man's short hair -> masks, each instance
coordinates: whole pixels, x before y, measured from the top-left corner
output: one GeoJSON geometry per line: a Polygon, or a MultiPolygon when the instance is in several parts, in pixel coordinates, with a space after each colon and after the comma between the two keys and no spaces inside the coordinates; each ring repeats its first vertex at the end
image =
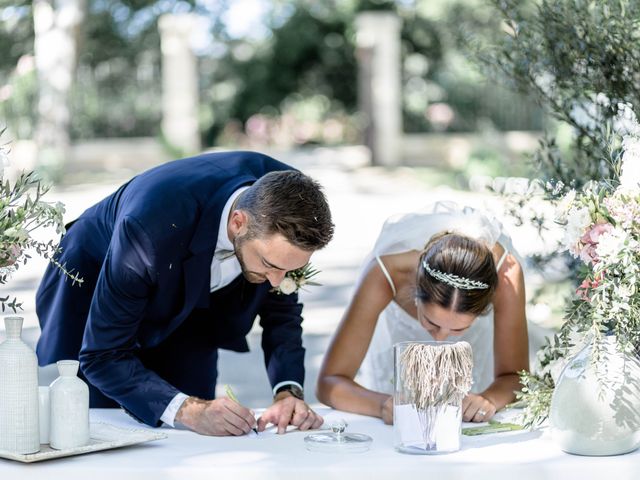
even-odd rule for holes
{"type": "Polygon", "coordinates": [[[244,211],[249,215],[248,238],[264,237],[278,233],[294,246],[306,251],[315,251],[327,245],[333,236],[334,228],[328,203],[319,183],[299,171],[289,170],[268,173],[259,179],[240,196],[236,208],[244,211]]]}

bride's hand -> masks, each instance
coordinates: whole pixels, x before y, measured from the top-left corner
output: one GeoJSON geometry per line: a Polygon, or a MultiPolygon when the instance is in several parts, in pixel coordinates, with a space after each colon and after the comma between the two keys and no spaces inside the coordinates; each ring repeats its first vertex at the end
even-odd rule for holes
{"type": "Polygon", "coordinates": [[[389,396],[381,405],[381,417],[385,424],[389,425],[393,424],[393,396],[389,396]]]}
{"type": "Polygon", "coordinates": [[[467,422],[485,422],[491,419],[496,414],[496,408],[494,404],[486,398],[476,394],[469,394],[464,398],[462,403],[463,415],[463,420],[467,422]]]}

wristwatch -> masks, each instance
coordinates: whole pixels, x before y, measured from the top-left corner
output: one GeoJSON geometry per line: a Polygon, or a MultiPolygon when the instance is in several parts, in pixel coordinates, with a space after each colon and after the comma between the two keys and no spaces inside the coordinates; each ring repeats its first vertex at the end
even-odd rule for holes
{"type": "Polygon", "coordinates": [[[286,384],[288,385],[284,385],[276,390],[276,395],[282,392],[288,391],[286,392],[288,392],[294,397],[301,400],[304,400],[304,393],[302,389],[298,386],[293,384],[286,384]]]}

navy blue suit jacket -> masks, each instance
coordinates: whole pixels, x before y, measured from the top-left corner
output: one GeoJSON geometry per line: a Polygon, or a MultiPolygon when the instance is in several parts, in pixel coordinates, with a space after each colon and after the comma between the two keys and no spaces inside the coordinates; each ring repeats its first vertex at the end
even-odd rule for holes
{"type": "Polygon", "coordinates": [[[159,425],[161,415],[177,392],[214,398],[217,347],[247,352],[246,336],[258,315],[263,327],[262,345],[269,378],[272,385],[284,380],[304,381],[301,307],[296,296],[271,294],[269,283],[251,284],[241,276],[219,292],[210,293],[210,269],[223,208],[230,195],[240,187],[251,184],[265,173],[292,168],[265,155],[249,152],[209,153],[167,163],[138,175],[111,195],[87,210],[70,226],[62,239],[59,262],[78,271],[85,281],[81,286],[73,286],[54,265],[49,266],[37,292],[36,307],[42,331],[37,347],[39,362],[44,365],[63,359],[79,358],[82,372],[91,385],[148,425],[159,425]],[[175,337],[181,335],[188,338],[162,350],[175,337]],[[192,364],[178,363],[173,367],[173,361],[183,357],[191,360],[192,364]]]}

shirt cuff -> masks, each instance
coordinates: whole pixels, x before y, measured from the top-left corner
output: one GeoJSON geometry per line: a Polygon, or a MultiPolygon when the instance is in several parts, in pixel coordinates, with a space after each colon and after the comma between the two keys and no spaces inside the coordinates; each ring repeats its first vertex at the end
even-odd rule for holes
{"type": "Polygon", "coordinates": [[[283,381],[274,386],[272,392],[273,390],[273,396],[275,396],[278,389],[284,386],[289,385],[294,385],[303,390],[303,388],[301,384],[295,381],[294,381],[288,380],[290,381],[283,381]]]}
{"type": "Polygon", "coordinates": [[[174,427],[175,418],[178,411],[184,402],[189,396],[183,393],[178,393],[171,401],[165,410],[160,418],[165,424],[169,426],[174,427]]]}

